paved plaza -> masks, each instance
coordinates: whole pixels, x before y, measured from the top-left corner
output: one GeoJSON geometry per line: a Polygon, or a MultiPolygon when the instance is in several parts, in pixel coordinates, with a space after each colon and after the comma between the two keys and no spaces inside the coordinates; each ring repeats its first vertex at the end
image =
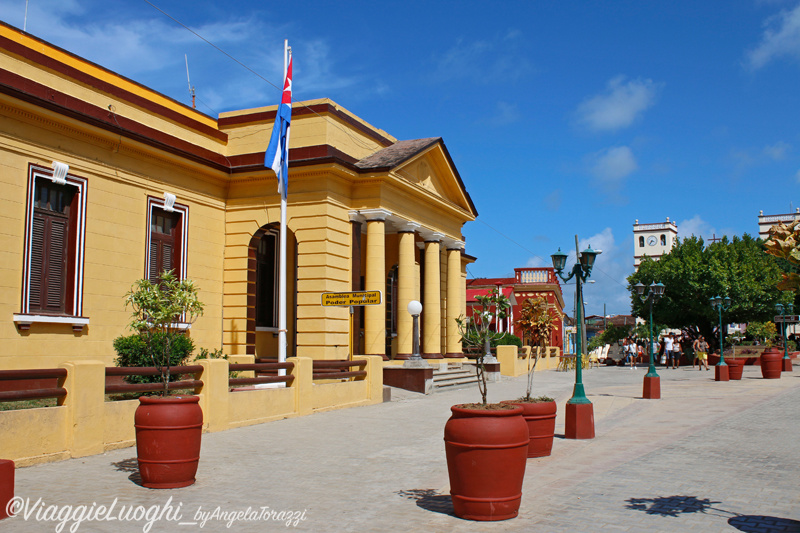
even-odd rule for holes
{"type": "MultiPolygon", "coordinates": [[[[800,367],[776,380],[762,380],[759,367],[746,367],[742,381],[714,382],[714,372],[689,368],[660,369],[662,400],[642,400],[642,379],[647,368],[602,367],[584,371],[585,392],[594,405],[596,439],[564,440],[564,404],[571,395],[575,374],[550,371],[535,375],[534,392],[556,397],[559,410],[552,456],[528,460],[519,518],[503,522],[481,523],[462,520],[452,515],[442,432],[452,404],[480,401],[476,386],[424,396],[394,389],[391,403],[335,411],[205,435],[196,485],[176,490],[149,490],[138,485],[134,447],[100,455],[18,469],[15,495],[28,500],[29,519],[19,516],[0,522],[0,532],[57,532],[57,513],[77,512],[78,505],[114,507],[113,517],[129,511],[132,520],[65,522],[62,531],[121,532],[146,531],[280,531],[288,529],[317,532],[573,531],[766,532],[800,531],[799,465],[800,429],[797,418],[800,399],[800,367]]],[[[489,384],[490,402],[515,398],[525,394],[525,376],[489,384]]]]}

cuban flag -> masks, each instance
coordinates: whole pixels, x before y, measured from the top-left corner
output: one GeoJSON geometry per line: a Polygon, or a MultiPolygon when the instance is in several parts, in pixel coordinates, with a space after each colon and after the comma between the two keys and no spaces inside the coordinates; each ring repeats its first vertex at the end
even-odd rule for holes
{"type": "Polygon", "coordinates": [[[281,103],[278,109],[269,145],[265,154],[265,166],[272,168],[276,174],[278,181],[278,190],[282,198],[286,200],[288,184],[289,137],[291,120],[292,68],[292,58],[290,54],[289,56],[281,103]]]}

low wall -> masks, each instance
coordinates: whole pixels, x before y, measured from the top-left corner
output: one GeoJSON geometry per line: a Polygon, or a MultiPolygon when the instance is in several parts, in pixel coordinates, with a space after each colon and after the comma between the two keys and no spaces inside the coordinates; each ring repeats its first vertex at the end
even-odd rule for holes
{"type": "MultiPolygon", "coordinates": [[[[497,358],[500,364],[500,369],[501,375],[515,377],[527,374],[528,370],[528,358],[531,358],[530,364],[534,364],[534,353],[530,346],[523,346],[520,350],[516,346],[502,345],[497,347],[497,358]]],[[[539,346],[535,349],[541,354],[537,363],[536,361],[535,371],[552,370],[557,370],[560,352],[559,347],[548,346],[543,351],[539,346]]]]}
{"type": "MultiPolygon", "coordinates": [[[[102,453],[107,450],[135,445],[134,413],[139,404],[138,400],[105,402],[105,365],[100,361],[65,362],[62,367],[67,368],[67,376],[58,382],[68,392],[56,407],[0,411],[0,458],[13,460],[17,467],[102,453]]],[[[228,360],[214,359],[197,361],[204,369],[197,378],[203,383],[195,392],[199,397],[204,416],[203,427],[205,432],[218,431],[334,409],[379,403],[383,402],[382,379],[382,358],[378,356],[358,356],[366,361],[366,377],[318,381],[313,380],[313,360],[309,358],[288,358],[294,365],[292,373],[295,378],[289,386],[232,390],[228,382],[230,367],[228,360]]]]}

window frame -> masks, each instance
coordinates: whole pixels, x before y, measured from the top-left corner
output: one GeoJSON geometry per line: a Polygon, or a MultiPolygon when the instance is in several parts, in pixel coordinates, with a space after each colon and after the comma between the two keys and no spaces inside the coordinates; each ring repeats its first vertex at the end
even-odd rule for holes
{"type": "Polygon", "coordinates": [[[69,173],[65,176],[66,185],[76,188],[75,209],[69,212],[70,233],[74,232],[74,236],[68,236],[67,253],[67,273],[65,277],[64,312],[50,312],[31,309],[30,295],[33,254],[33,234],[35,207],[36,180],[45,179],[56,183],[53,169],[30,163],[28,170],[22,278],[20,313],[14,315],[14,321],[21,329],[26,330],[35,322],[54,323],[71,323],[74,330],[80,330],[89,323],[88,318],[83,317],[83,299],[85,248],[85,235],[88,179],[69,173]]]}
{"type": "Polygon", "coordinates": [[[147,201],[145,248],[144,275],[144,279],[150,279],[152,223],[153,215],[156,208],[168,212],[177,213],[180,218],[177,238],[179,241],[176,246],[179,255],[175,270],[175,274],[179,280],[186,279],[187,267],[188,222],[189,208],[187,205],[176,203],[169,209],[166,205],[165,199],[151,196],[148,196],[147,201]]]}
{"type": "Polygon", "coordinates": [[[256,248],[255,275],[255,323],[257,332],[270,332],[277,333],[279,330],[279,325],[278,294],[279,290],[278,283],[279,279],[278,272],[280,248],[279,243],[280,233],[279,228],[271,227],[264,232],[259,239],[259,247],[256,248]],[[273,322],[273,326],[259,325],[259,319],[260,315],[259,308],[266,305],[261,302],[259,296],[261,293],[260,289],[261,279],[260,270],[265,261],[260,261],[261,253],[259,249],[262,240],[269,235],[273,240],[272,267],[272,290],[274,297],[271,305],[272,309],[273,322]]]}

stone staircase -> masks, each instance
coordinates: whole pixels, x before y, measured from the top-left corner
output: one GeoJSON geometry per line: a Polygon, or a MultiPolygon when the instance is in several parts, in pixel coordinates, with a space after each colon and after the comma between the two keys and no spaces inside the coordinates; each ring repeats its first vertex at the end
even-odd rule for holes
{"type": "Polygon", "coordinates": [[[460,363],[447,363],[439,365],[437,370],[436,367],[433,372],[433,387],[434,391],[449,388],[453,388],[476,384],[478,383],[474,365],[464,364],[460,363]]]}

